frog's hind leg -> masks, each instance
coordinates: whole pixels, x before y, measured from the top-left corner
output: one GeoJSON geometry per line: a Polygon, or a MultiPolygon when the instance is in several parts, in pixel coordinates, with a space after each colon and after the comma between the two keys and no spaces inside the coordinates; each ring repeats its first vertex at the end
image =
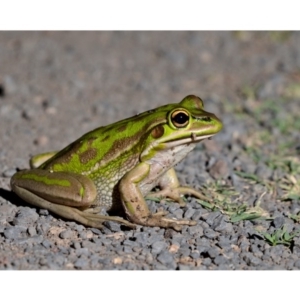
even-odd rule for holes
{"type": "Polygon", "coordinates": [[[86,226],[99,229],[103,228],[103,222],[110,221],[114,221],[125,225],[131,228],[135,228],[135,225],[124,219],[119,217],[106,216],[89,213],[85,212],[73,207],[70,207],[50,202],[41,198],[38,196],[33,194],[26,190],[22,190],[22,188],[18,188],[19,193],[16,194],[22,193],[22,197],[26,198],[26,202],[38,207],[49,210],[49,211],[62,217],[69,220],[73,220],[78,222],[86,226]]]}
{"type": "Polygon", "coordinates": [[[38,207],[46,209],[58,215],[67,219],[76,221],[90,227],[101,228],[104,221],[113,221],[121,223],[129,227],[134,228],[135,226],[131,223],[119,217],[106,216],[85,211],[89,209],[93,204],[97,194],[96,188],[93,182],[87,177],[77,174],[66,172],[54,172],[52,173],[47,170],[35,169],[37,170],[27,170],[16,173],[12,178],[11,185],[14,192],[28,203],[38,207]]]}
{"type": "Polygon", "coordinates": [[[54,155],[58,153],[58,151],[52,151],[54,152],[49,152],[36,155],[31,158],[29,162],[30,166],[31,169],[35,169],[42,165],[45,162],[49,159],[53,157],[54,155]]]}
{"type": "Polygon", "coordinates": [[[159,186],[161,190],[157,192],[152,192],[146,196],[161,198],[167,198],[172,201],[177,202],[178,202],[181,207],[185,206],[186,204],[182,198],[182,195],[192,195],[199,199],[206,201],[210,203],[212,202],[211,199],[210,199],[191,187],[185,186],[180,186],[176,173],[174,169],[175,168],[172,168],[166,172],[162,177],[159,182],[159,186]]]}

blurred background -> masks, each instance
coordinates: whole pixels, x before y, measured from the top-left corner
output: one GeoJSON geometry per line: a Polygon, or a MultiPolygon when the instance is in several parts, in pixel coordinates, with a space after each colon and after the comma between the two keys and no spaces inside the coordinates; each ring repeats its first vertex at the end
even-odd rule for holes
{"type": "MultiPolygon", "coordinates": [[[[284,31],[280,32],[261,32],[196,31],[146,32],[141,31],[129,32],[74,32],[0,32],[0,129],[2,158],[12,161],[18,157],[26,157],[37,152],[59,149],[90,129],[116,121],[167,103],[178,102],[188,94],[195,94],[203,98],[207,110],[213,112],[225,122],[224,133],[217,138],[233,142],[233,138],[239,135],[245,142],[249,142],[249,133],[265,130],[274,138],[276,134],[291,135],[299,137],[299,133],[300,59],[300,33],[284,31]]],[[[17,161],[19,167],[27,167],[25,161],[17,161]]]]}

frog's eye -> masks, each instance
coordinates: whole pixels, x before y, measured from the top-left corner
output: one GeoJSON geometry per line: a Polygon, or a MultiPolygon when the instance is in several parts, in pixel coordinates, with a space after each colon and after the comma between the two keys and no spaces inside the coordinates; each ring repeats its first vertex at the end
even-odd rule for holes
{"type": "Polygon", "coordinates": [[[171,116],[171,120],[174,126],[178,128],[181,128],[186,126],[189,122],[189,116],[187,112],[183,111],[175,111],[171,116]]]}

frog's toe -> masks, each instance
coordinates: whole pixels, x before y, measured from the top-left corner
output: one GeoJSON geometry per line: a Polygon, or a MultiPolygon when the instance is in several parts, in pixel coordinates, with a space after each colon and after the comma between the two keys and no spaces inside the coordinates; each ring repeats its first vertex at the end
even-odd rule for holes
{"type": "Polygon", "coordinates": [[[193,226],[197,224],[197,222],[193,220],[186,220],[182,219],[182,220],[171,219],[167,219],[165,220],[171,222],[169,223],[169,227],[171,227],[177,231],[181,231],[182,230],[182,226],[184,225],[193,226]]]}

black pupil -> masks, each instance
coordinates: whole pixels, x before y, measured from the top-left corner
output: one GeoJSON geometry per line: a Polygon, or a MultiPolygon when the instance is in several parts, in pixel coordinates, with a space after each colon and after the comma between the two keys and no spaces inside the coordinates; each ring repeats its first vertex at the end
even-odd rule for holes
{"type": "Polygon", "coordinates": [[[174,122],[176,122],[178,124],[185,124],[189,119],[188,115],[184,113],[180,113],[176,114],[173,118],[174,122]]]}

